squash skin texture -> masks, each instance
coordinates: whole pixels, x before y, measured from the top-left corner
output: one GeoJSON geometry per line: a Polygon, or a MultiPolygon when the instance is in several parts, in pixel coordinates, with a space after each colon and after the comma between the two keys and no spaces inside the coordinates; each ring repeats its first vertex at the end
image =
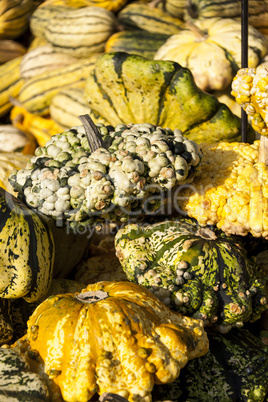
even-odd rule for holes
{"type": "Polygon", "coordinates": [[[51,283],[53,266],[55,253],[54,242],[51,231],[45,221],[38,215],[17,199],[7,192],[0,188],[0,202],[1,208],[0,215],[1,227],[0,250],[0,258],[1,282],[0,297],[9,299],[23,297],[26,301],[31,302],[36,301],[46,293],[51,283]]]}
{"type": "MultiPolygon", "coordinates": [[[[105,54],[98,57],[94,68],[88,76],[84,90],[84,96],[91,109],[96,112],[112,125],[149,122],[160,126],[179,129],[190,139],[197,136],[196,132],[201,128],[202,132],[202,142],[214,142],[216,137],[219,140],[223,138],[230,142],[240,139],[241,120],[231,112],[229,108],[218,101],[216,97],[205,92],[198,88],[190,71],[173,61],[149,60],[141,56],[119,52],[105,54]],[[220,109],[225,112],[219,113],[220,109]]],[[[252,135],[253,130],[249,127],[249,131],[252,135]]]]}
{"type": "Polygon", "coordinates": [[[267,208],[268,170],[266,165],[262,162],[258,162],[260,147],[260,141],[255,141],[253,144],[220,142],[213,144],[205,144],[201,145],[203,156],[201,164],[201,172],[197,180],[193,180],[193,186],[180,193],[181,198],[177,197],[180,210],[198,221],[201,226],[214,225],[229,235],[236,234],[234,235],[244,236],[250,233],[257,238],[268,239],[268,219],[267,208]]]}
{"type": "Polygon", "coordinates": [[[164,221],[158,223],[141,225],[129,224],[118,231],[115,237],[116,253],[129,280],[151,289],[155,295],[172,308],[182,313],[203,320],[206,326],[214,326],[223,331],[229,330],[232,326],[248,321],[255,322],[268,307],[266,292],[267,279],[247,257],[244,249],[239,244],[239,239],[225,236],[221,231],[215,232],[207,228],[201,228],[189,219],[181,218],[180,220],[164,221]]]}
{"type": "Polygon", "coordinates": [[[44,370],[51,380],[60,387],[63,399],[69,402],[85,402],[91,399],[95,393],[111,392],[126,397],[130,401],[135,401],[142,397],[144,401],[151,401],[151,393],[154,383],[163,383],[174,381],[188,360],[204,354],[208,351],[208,340],[201,321],[192,319],[173,312],[170,310],[145,288],[133,283],[101,281],[86,287],[80,294],[66,294],[48,298],[38,306],[28,321],[27,338],[31,348],[37,350],[44,363],[44,370]],[[89,303],[82,302],[77,297],[95,292],[108,295],[89,303]]]}
{"type": "Polygon", "coordinates": [[[213,332],[208,333],[209,343],[210,346],[209,351],[206,355],[188,362],[188,363],[174,383],[165,385],[156,386],[153,391],[153,396],[158,400],[173,400],[174,396],[178,396],[177,402],[187,401],[212,402],[216,400],[227,402],[240,400],[256,402],[263,402],[267,400],[268,388],[268,379],[267,375],[268,365],[268,354],[258,335],[246,329],[234,328],[227,334],[221,334],[213,332]]]}
{"type": "Polygon", "coordinates": [[[24,356],[20,352],[19,350],[6,348],[0,348],[0,399],[3,401],[8,401],[19,402],[23,401],[40,402],[49,402],[49,394],[47,386],[43,378],[39,375],[31,371],[28,363],[24,356]]]}

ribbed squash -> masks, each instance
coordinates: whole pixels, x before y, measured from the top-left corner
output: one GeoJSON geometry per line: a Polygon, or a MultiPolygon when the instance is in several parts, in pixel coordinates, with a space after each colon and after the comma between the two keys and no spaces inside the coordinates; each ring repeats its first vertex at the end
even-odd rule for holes
{"type": "Polygon", "coordinates": [[[33,0],[0,0],[0,39],[10,39],[17,38],[25,32],[28,27],[29,23],[29,18],[33,10],[33,0]]]}
{"type": "MultiPolygon", "coordinates": [[[[48,388],[44,379],[36,373],[32,372],[26,359],[20,352],[14,349],[6,348],[0,348],[0,398],[3,402],[5,401],[20,402],[24,401],[39,402],[48,402],[50,401],[48,388]]],[[[34,355],[32,352],[32,358],[34,355]]]]}
{"type": "Polygon", "coordinates": [[[23,84],[23,80],[21,79],[20,72],[20,65],[23,55],[1,65],[0,66],[0,117],[6,115],[13,106],[11,102],[10,98],[17,98],[20,90],[23,84]]]}
{"type": "Polygon", "coordinates": [[[211,333],[208,334],[210,348],[208,353],[204,356],[190,361],[182,371],[180,377],[173,383],[166,385],[155,386],[153,392],[153,400],[159,401],[174,400],[181,402],[189,401],[208,402],[222,401],[226,402],[237,401],[246,401],[263,402],[267,401],[268,391],[268,379],[267,375],[268,365],[268,353],[264,351],[264,346],[258,336],[245,329],[233,329],[226,335],[211,333]]]}
{"type": "Polygon", "coordinates": [[[128,282],[109,282],[103,281],[88,286],[79,294],[64,294],[49,298],[39,305],[28,321],[27,339],[31,348],[40,353],[40,365],[51,381],[60,387],[64,401],[88,402],[97,391],[100,395],[107,392],[118,394],[132,401],[142,400],[149,401],[154,383],[165,383],[174,381],[187,361],[207,353],[208,349],[207,336],[200,321],[186,317],[171,311],[145,288],[128,282]]]}
{"type": "Polygon", "coordinates": [[[215,225],[228,234],[235,234],[244,236],[250,233],[255,237],[259,237],[268,238],[268,170],[266,165],[262,162],[258,162],[260,141],[256,141],[251,145],[244,143],[233,143],[221,142],[209,145],[205,144],[201,146],[203,157],[201,164],[201,173],[191,188],[185,188],[178,194],[177,201],[179,210],[185,212],[191,217],[195,218],[201,226],[211,225],[215,225]]]}
{"type": "Polygon", "coordinates": [[[52,13],[48,13],[52,6],[38,8],[33,14],[34,18],[31,21],[31,27],[32,33],[36,36],[41,36],[45,38],[48,43],[52,45],[55,50],[62,53],[66,53],[74,57],[84,58],[104,51],[106,40],[115,32],[116,26],[116,19],[113,13],[104,8],[98,7],[89,7],[77,8],[55,6],[52,13]],[[43,16],[44,10],[48,15],[48,19],[44,21],[43,16]],[[42,30],[40,27],[39,21],[41,21],[42,30]]]}
{"type": "MultiPolygon", "coordinates": [[[[233,78],[237,71],[241,66],[241,23],[232,19],[212,18],[205,20],[198,20],[194,24],[188,24],[187,28],[176,34],[171,36],[159,49],[154,56],[154,60],[172,60],[191,70],[195,79],[196,84],[202,89],[208,91],[226,89],[231,83],[233,78]]],[[[248,26],[248,63],[249,67],[254,67],[258,65],[260,61],[267,53],[267,46],[265,37],[255,28],[248,26]]]]}
{"type": "MultiPolygon", "coordinates": [[[[240,140],[240,134],[241,120],[231,112],[227,106],[219,102],[217,98],[204,92],[197,87],[189,69],[181,67],[178,63],[170,61],[152,61],[137,55],[132,55],[122,52],[102,54],[97,60],[95,67],[87,79],[85,89],[85,98],[91,110],[96,112],[114,126],[121,123],[129,124],[129,122],[138,123],[150,122],[161,127],[168,127],[179,130],[190,139],[197,142],[214,142],[224,139],[228,141],[240,140]]],[[[248,142],[252,140],[252,131],[250,127],[251,134],[248,138],[248,142]]]]}
{"type": "Polygon", "coordinates": [[[39,304],[50,296],[65,293],[69,293],[80,292],[85,287],[84,283],[68,279],[54,279],[53,277],[51,285],[47,293],[40,299],[34,302],[26,302],[23,298],[13,299],[6,299],[0,298],[0,345],[13,343],[26,334],[27,330],[27,322],[30,316],[39,304]]]}
{"type": "Polygon", "coordinates": [[[55,252],[53,236],[46,222],[37,214],[6,191],[0,188],[0,219],[1,225],[0,248],[0,268],[1,278],[0,297],[10,299],[23,297],[27,302],[32,302],[42,297],[48,290],[51,283],[55,252]]]}
{"type": "Polygon", "coordinates": [[[19,129],[26,134],[35,138],[39,146],[44,146],[50,139],[53,135],[57,134],[62,131],[62,128],[55,122],[50,118],[46,118],[38,115],[33,114],[29,112],[24,108],[20,106],[15,106],[11,109],[10,116],[11,122],[14,127],[19,129]]]}
{"type": "Polygon", "coordinates": [[[75,87],[73,88],[69,88],[58,93],[54,96],[51,100],[49,111],[51,117],[63,130],[72,128],[81,124],[81,121],[78,116],[82,115],[89,114],[95,123],[99,123],[108,124],[108,122],[98,116],[97,113],[93,113],[84,98],[84,89],[75,87]]]}
{"type": "Polygon", "coordinates": [[[0,152],[0,187],[1,187],[12,193],[13,193],[13,188],[10,184],[8,180],[10,174],[13,170],[25,168],[26,165],[30,157],[30,155],[24,155],[23,153],[19,152],[0,152]]]}
{"type": "Polygon", "coordinates": [[[136,54],[140,55],[149,59],[153,59],[156,52],[160,47],[161,45],[165,43],[169,36],[165,34],[161,33],[154,33],[146,31],[138,30],[133,30],[129,31],[122,31],[114,33],[107,41],[105,47],[105,53],[118,52],[124,52],[129,53],[136,54]]]}
{"type": "Polygon", "coordinates": [[[238,238],[227,237],[222,232],[213,230],[209,228],[202,228],[193,220],[181,218],[180,220],[166,221],[149,224],[129,224],[118,231],[115,237],[116,253],[126,274],[128,279],[148,288],[165,303],[181,313],[203,320],[206,326],[216,325],[217,329],[226,332],[233,326],[237,325],[241,326],[245,322],[249,321],[253,322],[260,318],[262,312],[268,309],[268,300],[266,296],[266,286],[268,282],[268,277],[246,256],[246,252],[238,238]]]}
{"type": "MultiPolygon", "coordinates": [[[[184,15],[184,18],[193,20],[194,21],[202,19],[209,19],[214,17],[227,18],[237,18],[239,21],[241,17],[241,1],[239,0],[226,1],[218,0],[188,0],[186,6],[186,11],[184,15]]],[[[266,34],[268,33],[267,25],[268,21],[268,0],[252,0],[248,2],[248,18],[249,24],[255,27],[260,31],[266,34]]]]}
{"type": "Polygon", "coordinates": [[[18,57],[22,56],[26,53],[26,49],[23,45],[18,42],[11,40],[0,40],[0,64],[3,64],[18,57]]]}
{"type": "Polygon", "coordinates": [[[71,64],[77,62],[77,59],[69,55],[62,53],[57,52],[51,45],[47,44],[45,45],[39,46],[27,52],[22,59],[20,65],[20,74],[22,79],[27,80],[37,76],[48,71],[58,69],[71,64]]]}
{"type": "Polygon", "coordinates": [[[183,29],[184,25],[183,21],[178,18],[174,18],[159,8],[151,7],[147,4],[142,2],[136,2],[126,5],[118,14],[118,21],[121,26],[126,30],[133,29],[139,29],[153,33],[171,35],[177,33],[183,29]]]}
{"type": "Polygon", "coordinates": [[[111,11],[115,13],[121,10],[128,2],[128,0],[46,0],[41,4],[40,8],[41,7],[49,5],[55,5],[66,6],[76,8],[80,8],[90,6],[96,6],[104,8],[111,11]]]}
{"type": "Polygon", "coordinates": [[[21,105],[26,108],[29,112],[43,116],[49,114],[49,107],[53,96],[57,94],[60,90],[72,87],[80,88],[84,88],[86,80],[89,74],[94,67],[98,55],[93,55],[91,57],[79,60],[69,65],[49,71],[43,72],[43,73],[24,82],[20,89],[18,98],[21,105]]]}

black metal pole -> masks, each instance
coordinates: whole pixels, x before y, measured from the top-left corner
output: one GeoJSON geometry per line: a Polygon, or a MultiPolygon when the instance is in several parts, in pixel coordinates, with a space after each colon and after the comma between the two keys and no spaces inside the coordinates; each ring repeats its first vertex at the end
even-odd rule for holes
{"type": "MultiPolygon", "coordinates": [[[[248,0],[241,0],[241,67],[243,68],[247,68],[248,66],[248,0]]],[[[248,121],[246,112],[241,108],[241,141],[243,142],[247,142],[247,131],[248,121]]]]}

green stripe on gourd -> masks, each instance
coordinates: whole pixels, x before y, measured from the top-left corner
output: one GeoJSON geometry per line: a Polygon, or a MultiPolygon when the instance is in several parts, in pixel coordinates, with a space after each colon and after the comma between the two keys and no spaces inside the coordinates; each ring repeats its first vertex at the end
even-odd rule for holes
{"type": "Polygon", "coordinates": [[[257,320],[262,312],[268,308],[265,288],[267,280],[259,271],[254,263],[247,258],[245,250],[240,246],[237,238],[227,237],[219,231],[215,232],[209,228],[199,228],[193,220],[183,218],[177,221],[164,221],[159,223],[138,225],[134,224],[127,225],[118,231],[115,238],[116,253],[129,280],[137,282],[151,290],[166,303],[180,312],[203,320],[208,325],[216,324],[219,328],[225,330],[234,325],[240,325],[244,322],[257,320]]]}
{"type": "Polygon", "coordinates": [[[39,299],[46,293],[51,283],[54,258],[54,241],[50,230],[46,222],[37,214],[1,188],[0,189],[0,267],[1,278],[0,297],[9,299],[23,297],[26,301],[31,302],[39,299]]]}

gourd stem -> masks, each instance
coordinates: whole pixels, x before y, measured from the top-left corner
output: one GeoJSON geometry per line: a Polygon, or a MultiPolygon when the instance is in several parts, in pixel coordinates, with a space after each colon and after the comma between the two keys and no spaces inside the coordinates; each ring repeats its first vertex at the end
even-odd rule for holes
{"type": "Polygon", "coordinates": [[[93,121],[90,117],[89,115],[80,115],[79,118],[82,121],[88,141],[91,151],[92,152],[93,152],[100,148],[105,148],[105,144],[104,143],[101,135],[99,131],[93,121]]]}
{"type": "Polygon", "coordinates": [[[99,290],[95,290],[97,291],[89,291],[81,293],[76,295],[76,299],[84,303],[90,304],[91,303],[95,303],[108,297],[109,296],[107,292],[99,290]]]}
{"type": "Polygon", "coordinates": [[[193,23],[191,21],[187,21],[185,24],[185,27],[190,30],[195,34],[197,38],[201,40],[205,40],[207,36],[208,35],[193,23]]]}

